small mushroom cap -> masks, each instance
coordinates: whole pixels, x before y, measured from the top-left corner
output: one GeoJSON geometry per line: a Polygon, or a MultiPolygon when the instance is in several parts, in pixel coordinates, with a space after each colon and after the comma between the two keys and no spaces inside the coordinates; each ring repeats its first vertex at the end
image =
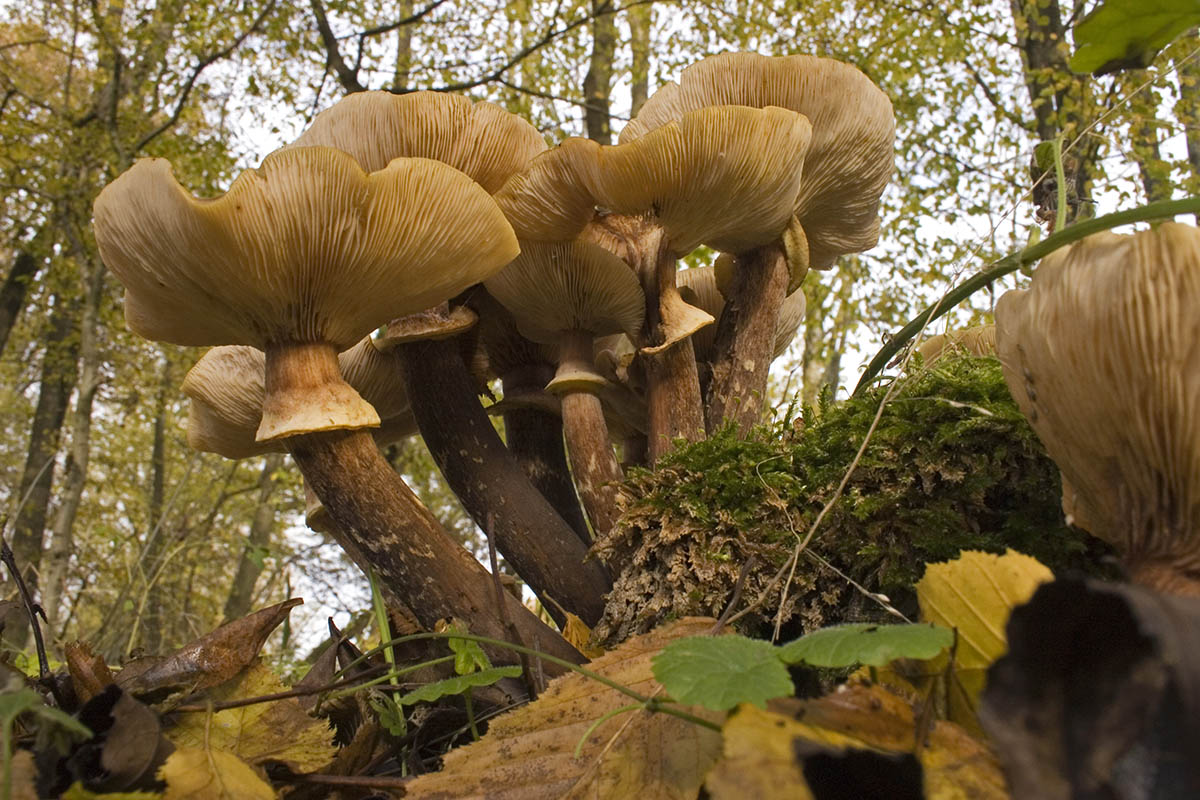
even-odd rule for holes
{"type": "Polygon", "coordinates": [[[478,321],[478,315],[468,307],[462,306],[449,307],[449,303],[443,303],[433,308],[398,318],[389,322],[384,333],[380,338],[373,340],[376,347],[382,350],[388,350],[399,344],[416,341],[448,339],[471,330],[478,321]]]}
{"type": "Polygon", "coordinates": [[[917,349],[927,367],[948,352],[960,351],[975,356],[996,356],[996,325],[982,325],[935,335],[927,338],[917,349]]]}
{"type": "MultiPolygon", "coordinates": [[[[187,433],[189,446],[198,451],[217,453],[227,458],[239,459],[272,452],[286,452],[286,445],[282,439],[255,441],[262,420],[264,399],[265,353],[249,346],[220,346],[208,350],[185,376],[182,389],[192,402],[187,433]]],[[[347,383],[378,412],[381,424],[370,432],[381,447],[416,433],[417,427],[394,357],[378,353],[367,338],[339,356],[339,367],[347,383]]]]}
{"type": "Polygon", "coordinates": [[[484,282],[488,292],[512,313],[522,334],[533,341],[556,342],[563,331],[586,331],[599,336],[623,332],[632,337],[638,336],[644,320],[645,300],[640,281],[624,261],[598,246],[573,241],[569,242],[523,242],[521,252],[513,262],[484,282]]]}
{"type": "Polygon", "coordinates": [[[777,106],[801,113],[812,123],[812,140],[805,155],[804,176],[794,210],[808,236],[812,267],[828,268],[839,254],[864,251],[875,245],[879,231],[878,208],[880,196],[893,170],[894,117],[890,99],[859,70],[841,62],[804,55],[768,57],[752,53],[726,53],[701,60],[682,71],[679,83],[668,83],[655,92],[619,136],[622,143],[633,141],[695,109],[720,105],[777,106]]]}
{"type": "Polygon", "coordinates": [[[1073,506],[1093,534],[1118,546],[1133,569],[1160,564],[1195,576],[1200,574],[1200,230],[1169,222],[1156,229],[1131,235],[1096,234],[1041,261],[1029,289],[1006,292],[996,307],[996,344],[1009,388],[1073,490],[1073,506]]]}
{"type": "Polygon", "coordinates": [[[463,96],[440,92],[424,91],[398,95],[383,91],[351,93],[316,116],[308,130],[297,139],[293,146],[328,146],[350,153],[367,172],[382,170],[396,157],[427,158],[445,163],[465,173],[491,193],[495,193],[511,175],[521,170],[532,157],[547,149],[544,138],[530,123],[498,106],[487,102],[475,103],[463,96]]]}
{"type": "Polygon", "coordinates": [[[394,159],[385,169],[367,175],[348,154],[326,147],[295,147],[269,154],[259,169],[245,171],[222,197],[200,201],[181,187],[164,159],[144,159],[106,187],[95,202],[95,234],[104,262],[126,286],[126,318],[130,329],[146,338],[186,345],[245,344],[263,349],[271,342],[327,342],[342,351],[391,318],[434,306],[493,273],[518,254],[517,242],[499,209],[481,186],[445,164],[423,159],[394,159]]]}
{"type": "Polygon", "coordinates": [[[685,254],[703,243],[721,250],[739,252],[777,239],[787,226],[797,194],[811,129],[805,117],[781,108],[757,109],[735,106],[696,109],[625,145],[607,146],[574,138],[534,159],[525,173],[515,176],[496,196],[521,239],[562,240],[575,238],[592,219],[597,206],[628,216],[651,212],[665,230],[673,253],[685,254]]]}

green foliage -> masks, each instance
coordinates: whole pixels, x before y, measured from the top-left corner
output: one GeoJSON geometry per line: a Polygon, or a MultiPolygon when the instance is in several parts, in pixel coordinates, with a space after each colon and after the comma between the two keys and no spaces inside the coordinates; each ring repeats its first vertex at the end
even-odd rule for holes
{"type": "Polygon", "coordinates": [[[411,705],[421,702],[433,702],[443,697],[464,694],[473,688],[491,685],[502,679],[520,677],[522,670],[520,666],[506,666],[492,668],[429,683],[403,695],[397,701],[402,705],[411,705]]]}
{"type": "Polygon", "coordinates": [[[792,695],[794,689],[786,667],[779,657],[779,649],[767,642],[734,635],[724,636],[696,636],[675,640],[653,659],[652,667],[655,678],[675,701],[690,705],[699,705],[712,710],[724,711],[743,703],[752,703],[764,709],[768,699],[792,695]]]}
{"type": "Polygon", "coordinates": [[[1087,15],[1074,29],[1076,52],[1069,61],[1070,68],[1078,72],[1100,75],[1124,69],[1135,69],[1148,67],[1159,52],[1180,34],[1200,23],[1200,3],[1195,0],[1107,0],[1087,15]]]}
{"type": "Polygon", "coordinates": [[[949,629],[930,624],[911,624],[881,625],[858,623],[827,627],[810,633],[781,647],[779,655],[784,662],[791,664],[803,662],[811,666],[836,668],[856,665],[881,666],[899,658],[907,658],[925,660],[933,658],[953,643],[954,633],[949,629]]]}
{"type": "MultiPolygon", "coordinates": [[[[886,593],[901,610],[915,611],[912,589],[927,563],[952,559],[964,548],[1000,552],[1013,547],[1058,570],[1100,571],[1104,546],[1062,521],[1059,473],[1009,394],[997,359],[948,356],[905,377],[885,409],[841,497],[831,506],[798,567],[782,616],[805,631],[836,622],[883,620],[883,608],[825,565],[830,565],[869,591],[886,593]]],[[[706,441],[683,447],[661,460],[656,472],[634,472],[627,483],[623,521],[596,549],[619,573],[607,614],[596,631],[611,642],[648,629],[670,615],[721,613],[749,557],[755,556],[755,566],[747,572],[743,597],[756,600],[807,532],[846,474],[889,387],[879,386],[837,405],[824,393],[816,409],[805,408],[802,417],[739,439],[731,429],[719,432],[706,441]]],[[[758,615],[741,621],[751,629],[773,622],[782,592],[777,587],[758,615]]]]}

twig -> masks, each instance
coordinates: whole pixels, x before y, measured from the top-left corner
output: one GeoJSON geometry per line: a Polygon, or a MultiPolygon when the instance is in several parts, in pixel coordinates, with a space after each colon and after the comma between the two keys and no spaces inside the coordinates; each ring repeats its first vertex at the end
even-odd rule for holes
{"type": "Polygon", "coordinates": [[[44,644],[43,635],[37,618],[39,614],[48,623],[43,610],[33,599],[16,562],[14,554],[5,537],[0,536],[0,558],[8,569],[12,578],[16,584],[29,617],[33,633],[39,666],[39,682],[51,688],[60,707],[62,707],[62,702],[54,688],[44,644]]]}
{"type": "Polygon", "coordinates": [[[757,562],[757,556],[751,555],[742,565],[731,597],[726,607],[710,631],[710,635],[715,635],[721,632],[740,600],[748,575],[757,562]]]}
{"type": "Polygon", "coordinates": [[[334,681],[320,686],[289,690],[275,693],[212,703],[181,705],[172,709],[172,713],[190,713],[225,710],[326,692],[350,687],[357,683],[378,677],[374,673],[388,670],[384,664],[373,667],[369,667],[362,673],[351,678],[334,681]]]}

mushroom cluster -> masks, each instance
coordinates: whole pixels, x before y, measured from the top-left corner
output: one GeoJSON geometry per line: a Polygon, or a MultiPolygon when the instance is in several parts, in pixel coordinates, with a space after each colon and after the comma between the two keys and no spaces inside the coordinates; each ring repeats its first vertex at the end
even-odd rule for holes
{"type": "Polygon", "coordinates": [[[532,125],[495,106],[437,92],[352,94],[321,114],[299,139],[241,175],[220,198],[198,200],[177,183],[166,160],[144,159],[104,189],[95,205],[95,233],[104,261],[125,286],[129,329],[148,338],[185,345],[215,345],[190,372],[183,387],[193,402],[188,442],[235,459],[281,449],[293,456],[323,512],[311,516],[426,626],[452,615],[483,635],[520,638],[568,659],[582,656],[506,592],[448,535],[381,456],[378,446],[418,431],[467,511],[560,623],[569,612],[595,624],[612,583],[608,566],[588,555],[591,544],[617,524],[622,463],[651,465],[679,439],[697,440],[728,424],[747,431],[761,416],[769,363],[790,341],[804,314],[800,283],[810,268],[829,268],[838,255],[870,248],[878,237],[878,199],[893,166],[891,103],[858,69],[825,59],[728,54],[701,61],[655,94],[613,147],[575,138],[550,149],[532,125]],[[714,268],[677,272],[679,260],[703,244],[723,254],[714,268]],[[504,399],[484,409],[495,379],[504,399]],[[499,437],[488,411],[504,416],[505,437],[499,437]]]}

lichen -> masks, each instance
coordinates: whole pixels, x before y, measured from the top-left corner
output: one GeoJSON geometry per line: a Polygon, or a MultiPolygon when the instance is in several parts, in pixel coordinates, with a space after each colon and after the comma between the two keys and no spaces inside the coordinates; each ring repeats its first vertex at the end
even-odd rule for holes
{"type": "MultiPolygon", "coordinates": [[[[1009,394],[996,358],[947,357],[902,377],[844,491],[819,525],[787,588],[783,617],[787,636],[838,622],[887,618],[887,612],[865,592],[882,593],[905,614],[915,614],[914,586],[927,563],[952,559],[963,548],[999,552],[1009,547],[1036,557],[1053,570],[1110,574],[1109,552],[1103,544],[1065,524],[1060,507],[1060,475],[1009,394]]],[[[754,601],[766,590],[834,493],[854,458],[888,388],[881,386],[838,404],[823,395],[817,406],[740,440],[730,427],[701,442],[684,446],[663,458],[655,471],[634,470],[622,490],[623,518],[595,549],[618,576],[597,635],[612,644],[675,616],[722,613],[747,562],[741,605],[754,601]]],[[[741,619],[740,628],[755,635],[769,632],[784,594],[782,580],[757,610],[741,619]]]]}

